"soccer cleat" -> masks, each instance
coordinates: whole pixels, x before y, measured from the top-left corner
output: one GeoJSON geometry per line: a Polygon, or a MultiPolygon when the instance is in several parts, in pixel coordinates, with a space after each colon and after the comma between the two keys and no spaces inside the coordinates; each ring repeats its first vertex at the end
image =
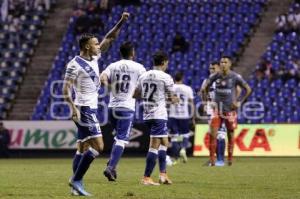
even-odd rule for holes
{"type": "Polygon", "coordinates": [[[180,150],[180,156],[183,160],[183,163],[186,163],[187,161],[187,156],[186,151],[184,148],[180,150]]]}
{"type": "Polygon", "coordinates": [[[116,180],[115,175],[116,177],[116,172],[113,172],[113,171],[108,168],[110,167],[107,167],[104,171],[103,173],[106,178],[110,181],[115,181],[116,180]]]}
{"type": "Polygon", "coordinates": [[[166,173],[160,173],[159,178],[159,182],[160,184],[164,184],[171,185],[172,183],[172,182],[169,178],[166,173]]]}
{"type": "Polygon", "coordinates": [[[74,196],[78,196],[81,195],[77,192],[79,191],[76,191],[72,186],[71,189],[71,195],[74,196]]]}
{"type": "Polygon", "coordinates": [[[211,167],[216,165],[214,164],[216,163],[213,163],[209,160],[202,165],[205,166],[211,167]]]}
{"type": "Polygon", "coordinates": [[[179,161],[177,160],[173,160],[172,165],[173,166],[179,164],[179,161]]]}
{"type": "Polygon", "coordinates": [[[227,166],[232,166],[232,161],[230,160],[228,160],[227,164],[229,165],[227,166]]]}
{"type": "Polygon", "coordinates": [[[114,170],[111,170],[112,175],[113,175],[116,181],[117,178],[117,172],[114,168],[114,170]]]}
{"type": "Polygon", "coordinates": [[[91,194],[84,190],[83,186],[81,181],[72,181],[72,179],[69,183],[69,187],[70,186],[75,190],[77,191],[80,196],[92,196],[91,194]]]}
{"type": "Polygon", "coordinates": [[[215,166],[221,167],[225,165],[224,162],[225,161],[216,161],[215,164],[215,166]]]}
{"type": "Polygon", "coordinates": [[[141,184],[146,185],[150,185],[159,186],[160,184],[155,182],[149,177],[143,177],[142,181],[141,179],[141,184]]]}
{"type": "MultiPolygon", "coordinates": [[[[111,172],[115,179],[117,179],[117,172],[114,168],[112,171],[111,169],[111,172]]],[[[109,161],[108,159],[107,166],[108,168],[109,165],[109,161]]]]}

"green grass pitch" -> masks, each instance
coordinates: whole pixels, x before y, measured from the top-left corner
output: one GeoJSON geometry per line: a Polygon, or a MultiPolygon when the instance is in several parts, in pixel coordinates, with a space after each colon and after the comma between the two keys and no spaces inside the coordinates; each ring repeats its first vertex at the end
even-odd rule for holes
{"type": "MultiPolygon", "coordinates": [[[[144,171],[145,162],[145,158],[123,158],[119,165],[117,182],[108,182],[102,174],[107,159],[99,158],[92,164],[85,177],[85,189],[95,195],[91,198],[99,198],[114,199],[118,198],[135,199],[157,198],[166,199],[180,198],[183,199],[232,199],[236,198],[241,199],[279,199],[283,198],[292,199],[300,198],[300,158],[236,158],[232,167],[205,167],[201,165],[208,159],[204,158],[190,158],[187,164],[182,163],[168,168],[169,175],[173,181],[173,185],[149,186],[144,186],[139,183],[144,171]]],[[[17,198],[24,199],[28,198],[32,199],[55,198],[74,198],[74,196],[70,196],[70,189],[67,184],[68,180],[71,175],[71,159],[0,159],[0,199],[7,199],[17,198]]],[[[158,166],[157,164],[152,177],[157,181],[158,171],[158,166]]]]}

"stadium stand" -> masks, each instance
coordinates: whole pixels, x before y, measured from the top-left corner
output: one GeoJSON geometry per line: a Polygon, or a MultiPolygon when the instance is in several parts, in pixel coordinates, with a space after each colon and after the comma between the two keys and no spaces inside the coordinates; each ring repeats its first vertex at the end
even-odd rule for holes
{"type": "Polygon", "coordinates": [[[26,68],[34,51],[35,46],[36,46],[47,16],[47,13],[42,5],[36,5],[36,7],[32,7],[24,2],[10,2],[13,4],[7,7],[7,15],[3,14],[3,9],[0,24],[0,58],[1,62],[0,69],[0,119],[4,119],[7,118],[7,113],[10,109],[15,98],[17,90],[22,82],[24,73],[26,72],[26,68]]]}
{"type": "MultiPolygon", "coordinates": [[[[186,53],[178,52],[172,53],[170,57],[169,71],[172,75],[176,70],[181,70],[185,72],[186,76],[186,83],[190,85],[195,89],[198,89],[203,79],[207,77],[207,68],[209,62],[220,58],[222,54],[230,55],[236,59],[250,36],[255,26],[259,23],[260,17],[263,12],[267,2],[266,0],[244,0],[240,1],[236,0],[227,1],[223,0],[211,1],[207,1],[203,0],[199,1],[165,0],[161,1],[156,0],[142,1],[140,6],[135,6],[131,5],[124,7],[118,5],[113,7],[110,13],[102,13],[98,14],[86,13],[90,19],[98,19],[106,22],[105,28],[95,33],[102,36],[116,21],[124,9],[133,14],[131,24],[123,31],[108,53],[104,54],[100,60],[101,70],[111,62],[116,61],[119,57],[118,48],[121,42],[125,40],[130,40],[136,43],[137,49],[137,61],[143,63],[147,68],[151,67],[151,53],[160,48],[171,52],[173,39],[177,32],[181,34],[189,44],[189,49],[186,53]]],[[[54,62],[51,74],[50,74],[36,106],[32,119],[36,120],[63,119],[67,119],[69,114],[68,109],[65,105],[58,105],[64,101],[59,96],[51,97],[51,87],[54,94],[62,95],[59,83],[53,85],[53,82],[63,79],[65,65],[78,51],[74,29],[78,16],[73,16],[70,21],[69,27],[62,42],[62,45],[54,62]]]]}
{"type": "MultiPolygon", "coordinates": [[[[299,107],[300,95],[300,77],[299,71],[300,63],[300,39],[299,35],[300,25],[297,28],[293,27],[275,32],[273,36],[272,41],[267,48],[266,52],[262,56],[260,61],[256,67],[256,71],[251,77],[249,82],[254,91],[254,92],[250,98],[261,102],[270,106],[265,106],[265,117],[257,121],[247,121],[248,123],[255,122],[259,122],[268,123],[272,122],[277,123],[295,123],[300,121],[299,107]]],[[[299,12],[300,8],[300,3],[292,3],[290,6],[289,13],[299,12]]]]}

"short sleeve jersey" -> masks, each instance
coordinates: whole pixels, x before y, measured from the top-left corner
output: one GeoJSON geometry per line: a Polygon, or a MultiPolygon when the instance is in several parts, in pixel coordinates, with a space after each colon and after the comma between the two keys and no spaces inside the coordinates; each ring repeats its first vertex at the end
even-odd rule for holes
{"type": "Polygon", "coordinates": [[[189,109],[190,109],[189,104],[189,99],[194,99],[193,91],[191,87],[184,84],[174,84],[174,92],[180,100],[179,104],[171,104],[170,108],[169,117],[173,118],[182,119],[186,119],[191,118],[190,112],[189,109]]]}
{"type": "Polygon", "coordinates": [[[146,71],[143,65],[131,60],[122,59],[122,60],[113,63],[108,66],[102,73],[107,75],[109,79],[111,85],[112,92],[111,90],[110,96],[109,107],[114,108],[122,107],[123,108],[127,108],[134,111],[135,109],[135,99],[132,97],[134,92],[137,85],[138,78],[146,71]]]}
{"type": "Polygon", "coordinates": [[[160,119],[167,120],[168,117],[166,105],[166,99],[168,95],[173,92],[174,81],[170,75],[162,71],[158,70],[150,70],[141,75],[138,82],[138,87],[141,91],[143,102],[144,113],[143,114],[144,120],[156,119],[160,119]]]}
{"type": "Polygon", "coordinates": [[[92,60],[88,61],[79,56],[75,56],[67,65],[66,69],[65,78],[74,80],[74,84],[73,86],[75,93],[75,97],[74,104],[80,106],[88,106],[92,108],[97,108],[98,104],[98,90],[100,86],[99,77],[98,57],[94,56],[92,60]]]}

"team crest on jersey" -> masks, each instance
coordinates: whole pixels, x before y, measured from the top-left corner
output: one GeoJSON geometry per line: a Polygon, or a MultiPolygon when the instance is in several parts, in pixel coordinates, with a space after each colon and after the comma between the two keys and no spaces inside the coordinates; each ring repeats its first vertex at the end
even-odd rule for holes
{"type": "Polygon", "coordinates": [[[226,81],[221,81],[221,85],[224,86],[226,85],[226,81]]]}
{"type": "Polygon", "coordinates": [[[120,67],[121,72],[126,72],[128,70],[128,66],[126,64],[122,64],[120,67]]]}
{"type": "Polygon", "coordinates": [[[154,74],[149,74],[149,78],[153,79],[154,78],[157,76],[154,74]]]}

